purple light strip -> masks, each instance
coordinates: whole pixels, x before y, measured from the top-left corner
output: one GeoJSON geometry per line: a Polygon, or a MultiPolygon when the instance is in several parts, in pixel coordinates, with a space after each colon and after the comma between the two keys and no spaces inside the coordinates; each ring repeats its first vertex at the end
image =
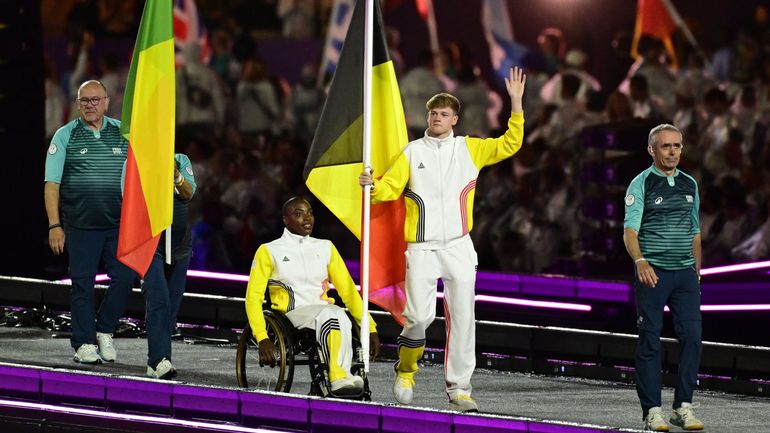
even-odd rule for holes
{"type": "MultiPolygon", "coordinates": [[[[770,304],[727,304],[723,305],[701,305],[701,311],[706,312],[727,312],[750,311],[770,311],[770,304]]],[[[664,311],[669,312],[670,310],[668,306],[664,307],[664,311]]]]}
{"type": "Polygon", "coordinates": [[[701,269],[701,276],[709,275],[725,273],[742,271],[749,270],[766,268],[770,267],[770,261],[764,261],[760,262],[754,262],[730,265],[701,269]]]}
{"type": "MultiPolygon", "coordinates": [[[[590,305],[561,302],[531,300],[487,295],[476,295],[476,301],[482,302],[540,308],[557,309],[588,312],[593,310],[590,305]]],[[[733,305],[701,305],[701,311],[706,312],[762,311],[770,311],[770,304],[735,304],[733,305]]],[[[248,282],[249,276],[245,275],[195,270],[188,270],[189,277],[241,282],[248,282]]],[[[725,266],[705,269],[701,270],[702,275],[714,274],[770,267],[770,261],[759,262],[725,266]]],[[[104,281],[109,279],[106,274],[100,274],[96,276],[96,281],[104,281]]],[[[70,285],[71,279],[63,279],[58,281],[70,285]]],[[[443,293],[438,292],[438,297],[443,299],[443,293]]],[[[667,306],[664,311],[669,311],[667,306]]]]}
{"type": "Polygon", "coordinates": [[[68,414],[103,418],[126,421],[140,422],[187,427],[195,429],[204,429],[207,431],[213,431],[247,433],[282,433],[282,431],[259,428],[251,428],[232,425],[211,423],[152,416],[123,413],[116,413],[82,408],[59,406],[46,404],[0,399],[0,406],[11,407],[68,414]]]}

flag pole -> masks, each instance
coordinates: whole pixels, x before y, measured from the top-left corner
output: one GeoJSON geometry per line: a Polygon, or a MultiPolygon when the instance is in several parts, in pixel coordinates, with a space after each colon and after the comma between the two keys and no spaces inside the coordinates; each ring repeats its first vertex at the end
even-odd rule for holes
{"type": "MultiPolygon", "coordinates": [[[[372,114],[372,93],[373,33],[373,0],[358,0],[365,1],[363,78],[364,87],[363,116],[364,120],[363,131],[363,164],[366,170],[371,171],[371,136],[372,114]]],[[[371,185],[366,185],[363,192],[362,229],[362,253],[361,280],[363,307],[361,322],[360,337],[362,354],[365,372],[369,373],[369,277],[370,223],[370,212],[371,202],[370,197],[371,185]]]]}
{"type": "Polygon", "coordinates": [[[682,18],[678,11],[670,0],[661,0],[664,6],[677,26],[679,26],[685,38],[689,41],[699,55],[703,57],[704,63],[709,70],[713,71],[714,67],[692,33],[687,24],[682,18]]]}
{"type": "Polygon", "coordinates": [[[434,72],[437,74],[443,74],[444,65],[442,60],[437,32],[437,28],[433,2],[432,0],[426,0],[425,3],[427,7],[427,24],[429,36],[430,47],[433,55],[434,63],[434,72]]]}

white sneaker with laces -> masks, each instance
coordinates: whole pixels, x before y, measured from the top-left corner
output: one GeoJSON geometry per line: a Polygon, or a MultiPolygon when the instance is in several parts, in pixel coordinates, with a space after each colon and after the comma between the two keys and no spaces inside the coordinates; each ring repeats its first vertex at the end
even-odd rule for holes
{"type": "Polygon", "coordinates": [[[331,393],[347,394],[351,394],[360,392],[363,388],[363,379],[359,376],[347,376],[347,377],[335,380],[331,382],[331,393]]]}
{"type": "Polygon", "coordinates": [[[76,362],[84,364],[100,364],[102,360],[97,351],[97,346],[92,344],[81,344],[76,351],[73,359],[75,363],[76,362]]]}
{"type": "Polygon", "coordinates": [[[670,423],[685,430],[700,430],[704,429],[704,423],[694,416],[693,408],[698,407],[700,404],[695,404],[683,402],[680,408],[674,410],[669,420],[670,423]]]}
{"type": "Polygon", "coordinates": [[[478,412],[478,406],[474,399],[468,394],[458,394],[450,400],[449,405],[449,410],[459,411],[464,412],[478,412]]]}
{"type": "Polygon", "coordinates": [[[113,341],[112,334],[96,332],[96,337],[98,348],[99,354],[104,361],[109,362],[114,362],[116,359],[116,351],[114,347],[113,341]]]}
{"type": "Polygon", "coordinates": [[[163,358],[157,365],[155,369],[150,366],[147,367],[147,376],[152,378],[161,379],[171,379],[176,377],[177,373],[170,361],[166,358],[163,358]]]}
{"type": "Polygon", "coordinates": [[[411,403],[413,399],[413,390],[415,383],[413,378],[405,377],[397,375],[393,387],[393,393],[395,398],[398,403],[406,405],[411,403]]]}
{"type": "Polygon", "coordinates": [[[670,428],[663,418],[661,408],[659,407],[654,407],[649,409],[648,414],[644,420],[644,424],[643,428],[644,430],[668,432],[670,428]]]}

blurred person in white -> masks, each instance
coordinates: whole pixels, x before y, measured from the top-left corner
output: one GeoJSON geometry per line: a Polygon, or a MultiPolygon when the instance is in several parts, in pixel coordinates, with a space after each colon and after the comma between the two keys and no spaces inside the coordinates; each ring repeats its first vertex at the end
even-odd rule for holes
{"type": "Polygon", "coordinates": [[[470,135],[485,138],[489,136],[490,128],[487,111],[492,104],[489,98],[489,89],[485,82],[480,78],[480,74],[477,66],[468,64],[463,66],[458,75],[458,83],[453,95],[463,102],[463,115],[457,128],[458,133],[465,135],[470,135]]]}
{"type": "Polygon", "coordinates": [[[225,118],[225,100],[222,86],[215,72],[208,66],[201,62],[201,46],[196,42],[190,42],[183,49],[184,65],[176,71],[176,121],[179,135],[188,138],[208,140],[220,135],[225,118]]]}
{"type": "Polygon", "coordinates": [[[316,36],[316,0],[277,0],[277,7],[276,12],[278,16],[283,21],[282,36],[286,38],[295,39],[306,39],[316,36]]]}
{"type": "Polygon", "coordinates": [[[282,114],[280,100],[275,87],[268,77],[266,67],[263,61],[258,59],[251,59],[243,63],[241,79],[237,85],[236,98],[238,110],[239,128],[240,133],[256,136],[273,135],[280,121],[282,114]]]}
{"type": "Polygon", "coordinates": [[[317,67],[313,64],[309,63],[304,65],[301,71],[301,80],[294,86],[291,98],[291,109],[292,113],[293,129],[295,137],[306,143],[312,141],[320,115],[321,108],[324,101],[324,93],[321,88],[317,86],[317,67]]]}
{"type": "Polygon", "coordinates": [[[419,65],[411,69],[399,80],[399,84],[407,127],[410,135],[410,139],[416,139],[423,136],[427,126],[425,112],[425,101],[429,99],[434,95],[445,91],[444,86],[436,75],[434,68],[433,55],[430,50],[424,49],[420,57],[421,61],[419,65]]]}
{"type": "Polygon", "coordinates": [[[565,57],[565,67],[546,82],[540,90],[540,96],[546,102],[550,103],[561,104],[562,100],[561,94],[562,80],[563,76],[567,74],[571,74],[579,78],[580,82],[579,88],[575,96],[576,100],[584,104],[587,102],[588,95],[589,91],[597,92],[601,91],[601,85],[598,80],[585,70],[588,59],[587,54],[581,50],[573,49],[568,51],[565,57]]]}
{"type": "Polygon", "coordinates": [[[631,79],[635,76],[640,76],[646,77],[648,93],[662,99],[663,107],[666,112],[674,106],[674,88],[676,84],[676,77],[664,62],[666,58],[664,48],[662,44],[659,40],[643,36],[640,40],[638,48],[641,55],[629,69],[626,79],[620,85],[619,90],[627,95],[631,95],[631,79]]]}

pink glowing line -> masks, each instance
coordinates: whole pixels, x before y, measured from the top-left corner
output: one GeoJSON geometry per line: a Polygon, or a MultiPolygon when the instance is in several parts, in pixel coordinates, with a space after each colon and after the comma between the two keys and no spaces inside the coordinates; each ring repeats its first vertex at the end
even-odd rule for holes
{"type": "MultiPolygon", "coordinates": [[[[487,295],[476,295],[475,299],[480,302],[484,302],[520,306],[542,308],[559,309],[577,311],[592,311],[591,305],[560,302],[530,300],[515,298],[509,298],[487,295]]],[[[734,305],[701,305],[701,311],[710,312],[753,311],[770,311],[770,304],[736,304],[734,305]]],[[[770,261],[747,263],[702,269],[701,274],[706,275],[770,267],[770,261]]],[[[248,282],[249,276],[245,275],[217,272],[194,270],[188,270],[188,277],[215,279],[239,282],[248,282]]],[[[105,274],[96,275],[96,281],[106,281],[110,278],[105,274]]],[[[71,285],[71,279],[63,279],[59,282],[71,285]]],[[[443,293],[439,292],[437,296],[443,299],[443,293]]],[[[669,311],[667,305],[664,311],[669,311]]]]}
{"type": "Polygon", "coordinates": [[[216,279],[230,281],[244,282],[248,282],[250,276],[246,275],[233,274],[216,272],[205,271],[195,270],[188,270],[187,275],[190,277],[216,279]]]}
{"type": "Polygon", "coordinates": [[[761,262],[755,262],[738,264],[715,267],[705,269],[701,269],[701,276],[725,273],[734,272],[757,269],[765,268],[770,267],[770,261],[763,261],[761,262]]]}
{"type": "MultiPolygon", "coordinates": [[[[706,312],[727,312],[750,311],[770,311],[770,304],[728,304],[724,305],[701,305],[701,311],[706,312]]],[[[670,310],[668,306],[664,307],[664,311],[669,312],[670,310]]]]}
{"type": "Polygon", "coordinates": [[[251,428],[239,426],[184,420],[162,417],[122,413],[116,413],[82,408],[59,406],[46,404],[0,399],[0,406],[11,407],[43,411],[110,419],[186,427],[195,429],[199,428],[206,431],[236,432],[243,433],[280,433],[280,431],[261,428],[251,428]]]}
{"type": "MultiPolygon", "coordinates": [[[[512,305],[529,307],[544,308],[580,311],[590,311],[593,309],[590,305],[570,303],[561,302],[529,300],[514,298],[506,298],[497,296],[483,295],[476,295],[475,300],[479,302],[495,303],[500,304],[512,305]]],[[[443,299],[444,297],[444,292],[438,292],[436,297],[443,299]]]]}

